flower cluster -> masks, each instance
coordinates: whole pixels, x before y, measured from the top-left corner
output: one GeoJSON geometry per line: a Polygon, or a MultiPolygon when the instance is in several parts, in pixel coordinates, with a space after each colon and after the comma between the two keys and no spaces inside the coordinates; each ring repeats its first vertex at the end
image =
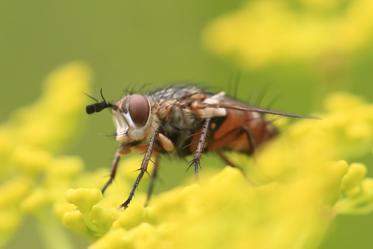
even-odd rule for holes
{"type": "Polygon", "coordinates": [[[8,241],[20,225],[25,215],[31,214],[39,220],[41,229],[46,230],[45,239],[50,240],[56,240],[56,244],[62,241],[51,234],[58,236],[63,230],[53,229],[53,221],[57,222],[50,211],[54,201],[64,198],[64,193],[71,184],[72,179],[83,170],[83,162],[79,157],[56,155],[62,146],[71,140],[82,120],[82,106],[84,106],[85,98],[81,91],[87,91],[89,87],[90,73],[85,65],[78,63],[71,63],[52,73],[46,80],[42,95],[37,102],[16,111],[7,122],[0,126],[0,177],[1,181],[0,188],[0,248],[8,241]]]}
{"type": "Polygon", "coordinates": [[[208,48],[218,54],[232,56],[244,67],[256,67],[275,62],[285,62],[301,60],[308,60],[336,54],[347,55],[371,41],[373,26],[373,2],[369,0],[341,1],[331,0],[297,0],[293,1],[257,0],[250,2],[234,13],[224,15],[209,25],[205,33],[205,42],[208,48]]]}

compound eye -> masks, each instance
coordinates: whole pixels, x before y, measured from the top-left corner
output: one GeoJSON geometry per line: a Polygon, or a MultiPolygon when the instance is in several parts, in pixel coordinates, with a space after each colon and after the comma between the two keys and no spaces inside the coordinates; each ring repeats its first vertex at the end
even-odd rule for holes
{"type": "Polygon", "coordinates": [[[135,95],[130,95],[128,101],[128,110],[132,120],[135,124],[137,126],[141,126],[141,127],[145,125],[149,117],[149,112],[150,110],[149,103],[146,97],[142,95],[134,94],[135,95]]]}

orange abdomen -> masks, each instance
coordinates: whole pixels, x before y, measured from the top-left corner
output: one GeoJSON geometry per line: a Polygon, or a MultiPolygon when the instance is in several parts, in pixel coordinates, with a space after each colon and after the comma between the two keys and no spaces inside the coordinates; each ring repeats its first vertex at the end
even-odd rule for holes
{"type": "Polygon", "coordinates": [[[244,112],[236,110],[227,110],[227,115],[221,123],[217,126],[213,119],[211,123],[211,127],[207,147],[207,151],[226,150],[231,150],[249,153],[250,154],[259,146],[277,134],[277,129],[269,122],[265,120],[263,116],[255,112],[244,112]]]}

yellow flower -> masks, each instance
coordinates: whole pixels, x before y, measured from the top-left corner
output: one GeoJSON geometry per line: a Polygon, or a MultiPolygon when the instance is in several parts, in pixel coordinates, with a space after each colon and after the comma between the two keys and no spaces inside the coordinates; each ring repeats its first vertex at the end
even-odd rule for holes
{"type": "Polygon", "coordinates": [[[54,238],[57,244],[63,241],[63,236],[56,225],[51,223],[54,219],[50,212],[53,202],[63,199],[65,193],[74,178],[82,169],[83,164],[79,157],[56,156],[54,152],[61,149],[64,144],[73,138],[84,114],[82,107],[87,98],[81,93],[88,90],[90,77],[89,69],[81,63],[71,63],[57,70],[48,77],[45,83],[42,96],[34,103],[18,110],[12,115],[8,121],[0,126],[0,160],[1,164],[0,171],[0,215],[1,219],[0,232],[0,247],[2,247],[13,234],[21,223],[23,218],[27,214],[34,214],[43,225],[50,226],[49,236],[54,238]]]}
{"type": "Polygon", "coordinates": [[[345,6],[333,0],[313,0],[291,1],[260,0],[251,1],[234,13],[227,14],[217,19],[208,26],[204,35],[204,40],[207,48],[219,55],[233,57],[244,67],[257,67],[276,62],[285,62],[314,59],[335,54],[347,55],[368,43],[371,39],[373,27],[373,2],[369,0],[348,1],[345,6]],[[296,2],[300,6],[294,8],[296,2]]]}

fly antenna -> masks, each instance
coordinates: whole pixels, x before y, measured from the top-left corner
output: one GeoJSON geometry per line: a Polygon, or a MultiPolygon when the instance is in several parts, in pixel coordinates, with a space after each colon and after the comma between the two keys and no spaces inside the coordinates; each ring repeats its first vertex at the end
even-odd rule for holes
{"type": "Polygon", "coordinates": [[[96,102],[97,103],[91,104],[86,106],[86,112],[87,114],[91,114],[102,111],[103,109],[110,108],[117,109],[117,106],[106,101],[106,100],[103,95],[103,90],[101,87],[100,91],[100,95],[102,99],[101,103],[98,99],[87,94],[85,94],[96,102]]]}

